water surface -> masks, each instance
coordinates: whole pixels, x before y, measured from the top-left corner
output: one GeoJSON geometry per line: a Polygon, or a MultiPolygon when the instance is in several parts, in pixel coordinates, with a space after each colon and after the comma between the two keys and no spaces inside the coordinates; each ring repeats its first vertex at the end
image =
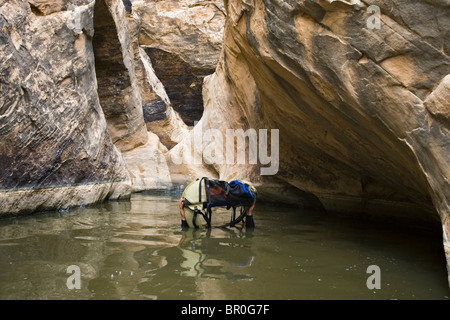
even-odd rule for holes
{"type": "MultiPolygon", "coordinates": [[[[51,212],[0,221],[0,299],[223,299],[227,300],[274,299],[450,299],[440,231],[424,232],[396,227],[382,227],[356,221],[337,219],[329,215],[278,206],[257,205],[255,212],[256,229],[251,233],[240,227],[224,229],[217,228],[181,231],[176,195],[134,194],[130,202],[109,202],[91,207],[72,209],[68,212],[51,212]],[[368,277],[367,269],[371,264],[380,267],[380,289],[369,289],[366,284],[368,277]],[[67,280],[72,274],[66,272],[69,266],[79,266],[81,280],[80,289],[68,289],[67,280]]],[[[219,225],[229,221],[230,212],[222,210],[213,215],[213,225],[219,225]]]]}

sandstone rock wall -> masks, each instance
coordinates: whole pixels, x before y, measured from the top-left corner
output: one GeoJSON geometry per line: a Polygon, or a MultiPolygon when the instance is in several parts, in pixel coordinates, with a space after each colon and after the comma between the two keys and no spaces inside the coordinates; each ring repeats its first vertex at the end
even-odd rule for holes
{"type": "Polygon", "coordinates": [[[167,159],[169,151],[177,146],[184,138],[188,137],[193,124],[201,118],[203,111],[202,87],[204,77],[214,72],[220,55],[225,17],[225,9],[221,0],[197,1],[193,0],[173,1],[161,1],[143,0],[141,1],[132,1],[127,14],[132,49],[134,56],[136,74],[141,94],[144,119],[148,130],[149,140],[144,146],[123,153],[132,181],[133,190],[138,191],[152,189],[169,189],[185,183],[199,176],[216,174],[202,164],[195,166],[186,166],[177,164],[167,159]],[[156,162],[161,165],[155,167],[156,162]]]}
{"type": "Polygon", "coordinates": [[[9,214],[82,205],[109,198],[129,197],[131,191],[170,187],[172,179],[161,162],[167,152],[188,135],[189,129],[175,108],[188,108],[184,120],[190,124],[199,119],[202,111],[202,81],[204,76],[213,72],[219,56],[224,22],[224,8],[221,1],[187,1],[58,0],[0,1],[0,59],[1,113],[0,124],[2,139],[0,156],[2,213],[9,214]]]}
{"type": "Polygon", "coordinates": [[[449,42],[449,3],[444,1],[320,1],[228,0],[227,5],[227,21],[224,37],[224,47],[216,73],[205,82],[205,110],[201,123],[204,129],[217,128],[223,132],[228,128],[263,128],[280,130],[280,170],[276,176],[260,177],[258,164],[246,171],[233,170],[236,166],[216,165],[215,169],[223,180],[232,178],[240,172],[261,183],[260,192],[273,193],[270,187],[291,186],[308,200],[295,200],[302,204],[318,199],[326,210],[349,213],[373,214],[391,219],[396,216],[406,222],[411,219],[435,220],[443,224],[445,249],[449,260],[450,172],[450,139],[448,111],[448,77],[450,73],[449,42]],[[369,28],[375,13],[368,8],[373,4],[379,8],[379,28],[369,28]]]}
{"type": "Polygon", "coordinates": [[[108,124],[108,128],[113,142],[121,151],[131,150],[138,146],[145,144],[147,140],[147,131],[143,117],[142,102],[135,72],[134,56],[131,47],[130,35],[124,7],[121,1],[95,0],[94,23],[95,33],[93,39],[96,72],[98,81],[98,91],[100,102],[108,124]]]}
{"type": "Polygon", "coordinates": [[[0,214],[14,214],[39,210],[61,208],[91,203],[108,198],[129,197],[131,189],[130,178],[121,154],[112,142],[98,94],[94,52],[92,41],[94,34],[94,1],[0,1],[0,136],[0,204],[0,214]]]}
{"type": "Polygon", "coordinates": [[[132,2],[132,12],[140,19],[139,44],[146,52],[152,62],[155,73],[165,87],[172,106],[181,116],[185,123],[191,126],[200,119],[203,111],[202,90],[202,85],[204,77],[214,72],[217,64],[222,44],[222,37],[225,18],[225,11],[222,0],[197,1],[199,0],[163,1],[142,0],[132,2]]]}

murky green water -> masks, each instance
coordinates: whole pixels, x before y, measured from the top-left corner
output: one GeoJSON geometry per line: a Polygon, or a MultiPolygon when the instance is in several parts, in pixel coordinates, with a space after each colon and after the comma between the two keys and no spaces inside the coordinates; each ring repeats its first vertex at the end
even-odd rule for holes
{"type": "MultiPolygon", "coordinates": [[[[169,195],[135,194],[130,202],[111,202],[92,208],[81,208],[62,213],[47,213],[0,221],[0,299],[251,299],[450,299],[440,234],[419,233],[395,228],[375,228],[365,224],[334,219],[329,216],[292,209],[257,205],[255,212],[256,228],[252,233],[240,228],[181,231],[176,198],[169,195]],[[371,265],[379,265],[381,289],[368,289],[366,282],[369,276],[366,269],[371,265]],[[78,266],[80,273],[80,289],[67,287],[67,279],[77,273],[66,273],[69,266],[78,266]]],[[[213,224],[218,225],[229,220],[229,212],[213,215],[213,224]]]]}

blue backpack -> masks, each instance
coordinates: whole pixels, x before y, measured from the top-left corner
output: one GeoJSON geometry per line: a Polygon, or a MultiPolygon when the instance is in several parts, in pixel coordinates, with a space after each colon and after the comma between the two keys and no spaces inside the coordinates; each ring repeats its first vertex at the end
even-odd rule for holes
{"type": "Polygon", "coordinates": [[[228,192],[228,197],[230,201],[230,202],[234,202],[239,204],[242,205],[251,205],[253,202],[255,198],[255,194],[253,194],[250,190],[248,185],[238,180],[234,180],[229,182],[229,186],[230,188],[228,192]]]}

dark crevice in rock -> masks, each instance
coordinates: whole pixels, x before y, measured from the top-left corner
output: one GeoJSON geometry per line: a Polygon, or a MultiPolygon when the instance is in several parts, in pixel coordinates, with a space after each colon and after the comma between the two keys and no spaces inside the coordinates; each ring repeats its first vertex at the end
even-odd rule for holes
{"type": "Polygon", "coordinates": [[[114,20],[104,0],[96,1],[94,16],[94,29],[93,46],[95,58],[95,64],[98,86],[98,94],[101,106],[105,115],[108,125],[109,132],[114,143],[119,140],[119,134],[116,129],[121,127],[121,123],[126,114],[126,109],[120,106],[124,103],[123,99],[131,85],[129,75],[123,59],[120,42],[114,20]]]}
{"type": "Polygon", "coordinates": [[[156,48],[146,48],[145,50],[151,61],[156,75],[163,84],[174,109],[179,113],[184,122],[188,125],[192,126],[194,122],[200,120],[203,113],[203,102],[202,87],[204,77],[214,72],[214,70],[197,69],[185,62],[179,55],[156,48]]]}
{"type": "Polygon", "coordinates": [[[34,15],[39,16],[44,16],[44,13],[38,8],[34,5],[30,3],[29,3],[31,11],[34,15]]]}

